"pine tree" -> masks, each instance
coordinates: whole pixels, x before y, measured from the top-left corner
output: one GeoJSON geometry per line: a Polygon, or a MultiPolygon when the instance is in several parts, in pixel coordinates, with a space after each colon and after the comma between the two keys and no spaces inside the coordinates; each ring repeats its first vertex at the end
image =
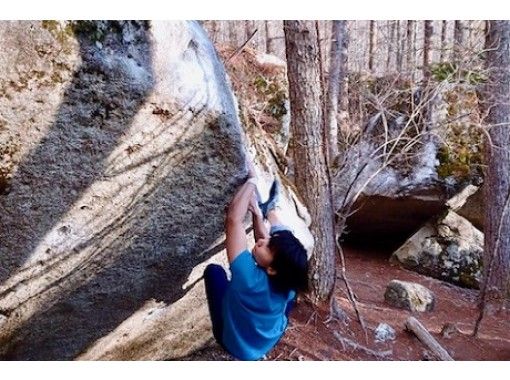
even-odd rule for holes
{"type": "Polygon", "coordinates": [[[488,21],[488,32],[486,36],[487,65],[489,78],[485,91],[485,106],[490,139],[486,144],[485,153],[488,168],[485,180],[486,200],[485,216],[484,271],[484,280],[481,291],[481,313],[475,328],[476,335],[483,316],[489,310],[502,307],[509,303],[510,297],[510,149],[510,21],[488,21]]]}
{"type": "Polygon", "coordinates": [[[324,300],[330,298],[335,282],[335,248],[333,222],[333,211],[331,200],[330,187],[324,141],[324,126],[322,114],[322,106],[320,76],[320,68],[318,57],[317,32],[313,21],[284,21],[284,28],[288,69],[289,90],[291,109],[292,138],[294,147],[293,156],[295,167],[295,182],[298,192],[302,195],[309,210],[312,219],[311,230],[315,238],[315,246],[311,261],[310,280],[315,299],[324,300]]]}

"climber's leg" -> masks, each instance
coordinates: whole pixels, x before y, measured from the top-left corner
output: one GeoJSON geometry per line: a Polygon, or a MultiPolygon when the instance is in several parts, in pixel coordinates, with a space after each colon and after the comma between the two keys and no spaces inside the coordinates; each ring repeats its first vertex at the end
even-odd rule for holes
{"type": "Polygon", "coordinates": [[[222,345],[223,322],[222,317],[222,302],[227,286],[228,282],[225,270],[219,265],[213,264],[209,264],[204,271],[204,278],[206,294],[209,308],[210,316],[212,324],[213,334],[217,342],[222,345]]]}

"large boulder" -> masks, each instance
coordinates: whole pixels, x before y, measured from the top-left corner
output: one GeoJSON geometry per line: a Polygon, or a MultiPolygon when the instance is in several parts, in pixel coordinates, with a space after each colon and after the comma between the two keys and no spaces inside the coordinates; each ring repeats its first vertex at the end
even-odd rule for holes
{"type": "Polygon", "coordinates": [[[362,114],[360,135],[350,136],[342,144],[343,151],[335,162],[332,169],[336,207],[340,216],[347,219],[347,238],[367,241],[366,236],[370,236],[375,243],[387,238],[392,242],[405,240],[428,220],[447,209],[445,202],[468,183],[478,183],[481,179],[481,130],[475,126],[480,124],[480,115],[475,86],[447,82],[432,82],[426,87],[418,88],[407,82],[401,83],[393,76],[364,80],[358,77],[350,88],[350,99],[353,116],[362,114]]]}
{"type": "Polygon", "coordinates": [[[375,241],[382,239],[399,239],[408,237],[432,217],[446,210],[445,202],[449,199],[449,189],[444,182],[438,179],[435,167],[437,146],[431,141],[427,142],[416,156],[416,161],[410,173],[405,173],[397,168],[384,165],[381,159],[373,158],[378,149],[375,143],[368,141],[361,141],[346,152],[345,164],[334,175],[334,187],[337,210],[341,210],[352,201],[351,212],[347,219],[347,238],[366,240],[367,235],[373,237],[375,241]]]}
{"type": "MultiPolygon", "coordinates": [[[[75,358],[144,359],[168,359],[182,357],[203,346],[212,337],[201,277],[202,270],[209,261],[224,262],[224,210],[245,174],[248,143],[237,117],[237,106],[221,62],[199,23],[192,22],[32,22],[0,22],[0,146],[2,157],[0,175],[0,325],[0,357],[4,359],[71,359],[75,358]]],[[[288,221],[310,249],[313,240],[306,226],[306,209],[298,216],[291,188],[285,190],[288,221]]],[[[272,178],[265,165],[258,165],[266,189],[272,178]]]]}
{"type": "Polygon", "coordinates": [[[435,278],[443,280],[465,287],[478,288],[480,284],[482,273],[483,234],[464,218],[449,210],[445,215],[434,219],[426,224],[393,253],[390,260],[401,265],[406,268],[435,278]]]}

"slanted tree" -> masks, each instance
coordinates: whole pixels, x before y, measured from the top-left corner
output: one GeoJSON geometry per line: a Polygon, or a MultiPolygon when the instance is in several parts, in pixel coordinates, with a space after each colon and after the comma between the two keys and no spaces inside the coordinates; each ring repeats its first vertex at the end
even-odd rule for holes
{"type": "Polygon", "coordinates": [[[486,40],[488,79],[485,90],[485,108],[487,112],[486,121],[489,129],[487,135],[491,137],[487,142],[485,150],[485,158],[488,166],[485,181],[485,197],[486,203],[485,214],[484,273],[484,280],[482,285],[480,302],[481,312],[475,328],[476,335],[483,316],[490,310],[497,309],[510,304],[510,21],[488,21],[486,40]]]}
{"type": "Polygon", "coordinates": [[[335,283],[335,258],[336,250],[334,238],[333,211],[331,200],[331,193],[324,142],[325,133],[323,120],[319,63],[318,59],[317,32],[313,21],[291,21],[284,21],[284,29],[288,70],[289,90],[291,114],[293,156],[295,168],[295,184],[299,193],[303,198],[310,212],[312,223],[310,227],[315,239],[315,246],[310,265],[310,281],[314,298],[318,300],[325,300],[330,297],[335,283]]]}

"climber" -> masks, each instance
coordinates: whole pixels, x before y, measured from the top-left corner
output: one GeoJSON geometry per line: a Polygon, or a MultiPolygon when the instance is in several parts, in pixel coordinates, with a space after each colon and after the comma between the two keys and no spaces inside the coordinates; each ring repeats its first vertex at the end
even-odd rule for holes
{"type": "Polygon", "coordinates": [[[226,248],[231,274],[231,281],[227,280],[226,272],[221,266],[214,264],[208,265],[204,273],[204,278],[208,303],[213,329],[213,334],[217,342],[232,355],[241,360],[257,360],[263,357],[281,338],[288,324],[288,314],[295,301],[298,290],[306,293],[308,285],[307,273],[308,265],[306,250],[301,243],[286,226],[282,225],[276,210],[279,197],[279,185],[277,181],[273,182],[268,201],[264,203],[259,203],[256,175],[252,165],[250,165],[248,180],[240,187],[229,206],[226,217],[226,248]],[[249,210],[252,214],[254,235],[256,243],[251,252],[247,249],[247,240],[243,223],[244,217],[249,210]],[[268,233],[264,220],[268,219],[271,226],[268,233]]]}

